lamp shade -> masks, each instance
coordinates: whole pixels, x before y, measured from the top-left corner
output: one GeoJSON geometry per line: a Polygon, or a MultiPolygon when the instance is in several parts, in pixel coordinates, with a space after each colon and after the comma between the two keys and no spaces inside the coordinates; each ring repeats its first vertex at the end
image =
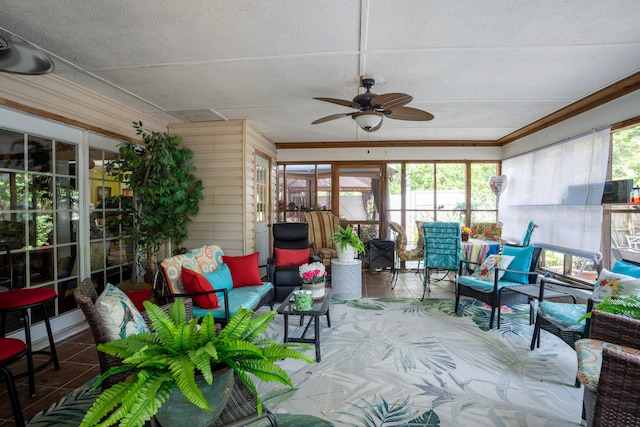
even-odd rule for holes
{"type": "Polygon", "coordinates": [[[373,111],[365,111],[354,114],[352,118],[356,121],[360,128],[368,132],[371,132],[377,130],[383,119],[383,114],[379,112],[373,111]]]}

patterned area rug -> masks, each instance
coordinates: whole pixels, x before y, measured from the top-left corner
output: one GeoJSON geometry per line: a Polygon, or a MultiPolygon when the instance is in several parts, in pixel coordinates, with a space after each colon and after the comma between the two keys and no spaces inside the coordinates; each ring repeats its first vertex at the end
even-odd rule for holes
{"type": "MultiPolygon", "coordinates": [[[[322,361],[311,365],[296,361],[283,364],[297,389],[284,391],[280,385],[260,384],[259,390],[266,404],[277,414],[310,414],[337,426],[580,426],[582,390],[574,388],[575,374],[577,365],[575,351],[560,340],[543,332],[541,348],[530,352],[529,347],[533,327],[529,325],[529,305],[521,305],[504,309],[501,319],[501,330],[488,330],[489,310],[475,300],[466,301],[457,316],[454,312],[454,301],[447,299],[421,301],[413,299],[363,299],[331,305],[331,328],[326,328],[326,319],[321,317],[322,361]]],[[[279,317],[272,323],[271,336],[281,340],[284,320],[279,317]]]]}
{"type": "MultiPolygon", "coordinates": [[[[280,427],[351,426],[547,426],[580,426],[582,390],[573,387],[576,368],[576,353],[560,340],[543,332],[541,349],[528,350],[533,327],[528,324],[529,305],[521,305],[503,310],[501,329],[488,330],[489,311],[476,301],[464,301],[462,310],[455,316],[453,300],[377,299],[363,299],[349,302],[334,302],[331,306],[331,328],[326,328],[326,318],[321,318],[322,361],[311,365],[297,361],[284,361],[283,365],[297,389],[291,390],[277,384],[257,384],[263,402],[275,413],[280,427]]],[[[92,383],[87,383],[29,421],[28,426],[76,425],[93,402],[92,383]]],[[[284,317],[277,316],[267,334],[278,341],[283,339],[284,317]]],[[[292,337],[302,331],[291,328],[292,337]]],[[[260,422],[254,425],[261,427],[269,423],[260,422]]],[[[315,358],[315,350],[307,353],[315,358]]]]}

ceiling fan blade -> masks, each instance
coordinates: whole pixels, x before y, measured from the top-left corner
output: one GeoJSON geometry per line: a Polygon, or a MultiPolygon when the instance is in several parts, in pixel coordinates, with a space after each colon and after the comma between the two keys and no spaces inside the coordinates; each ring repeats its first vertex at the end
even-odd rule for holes
{"type": "Polygon", "coordinates": [[[419,109],[408,107],[396,107],[392,111],[385,112],[387,118],[399,120],[414,121],[428,121],[433,119],[435,117],[433,115],[425,111],[419,109]]]}
{"type": "Polygon", "coordinates": [[[340,105],[354,108],[360,110],[361,108],[360,104],[357,103],[353,101],[344,100],[332,98],[316,97],[312,98],[318,100],[340,105]]]}
{"type": "Polygon", "coordinates": [[[413,98],[409,95],[402,93],[389,93],[387,94],[379,95],[374,97],[370,100],[370,104],[373,108],[378,109],[391,109],[394,107],[400,107],[405,105],[412,101],[413,98]]]}
{"type": "Polygon", "coordinates": [[[335,114],[318,119],[312,122],[311,124],[317,124],[333,120],[344,117],[350,116],[354,114],[355,113],[341,113],[339,114],[335,114]]]}

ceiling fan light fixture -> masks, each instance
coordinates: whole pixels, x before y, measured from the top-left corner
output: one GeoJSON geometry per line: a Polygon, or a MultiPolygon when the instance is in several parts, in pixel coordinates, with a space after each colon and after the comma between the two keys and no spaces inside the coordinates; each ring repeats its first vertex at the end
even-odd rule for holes
{"type": "Polygon", "coordinates": [[[379,112],[373,111],[364,111],[353,114],[352,117],[357,123],[359,127],[368,132],[371,132],[377,129],[383,118],[383,114],[379,112]]]}

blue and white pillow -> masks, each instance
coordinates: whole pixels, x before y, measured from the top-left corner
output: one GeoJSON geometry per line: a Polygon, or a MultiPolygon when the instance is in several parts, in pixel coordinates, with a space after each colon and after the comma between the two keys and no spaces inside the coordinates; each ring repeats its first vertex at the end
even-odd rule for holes
{"type": "Polygon", "coordinates": [[[102,322],[109,340],[115,340],[144,332],[148,332],[149,330],[143,317],[125,293],[115,286],[111,284],[107,284],[106,288],[96,301],[95,305],[99,316],[102,322]]]}

